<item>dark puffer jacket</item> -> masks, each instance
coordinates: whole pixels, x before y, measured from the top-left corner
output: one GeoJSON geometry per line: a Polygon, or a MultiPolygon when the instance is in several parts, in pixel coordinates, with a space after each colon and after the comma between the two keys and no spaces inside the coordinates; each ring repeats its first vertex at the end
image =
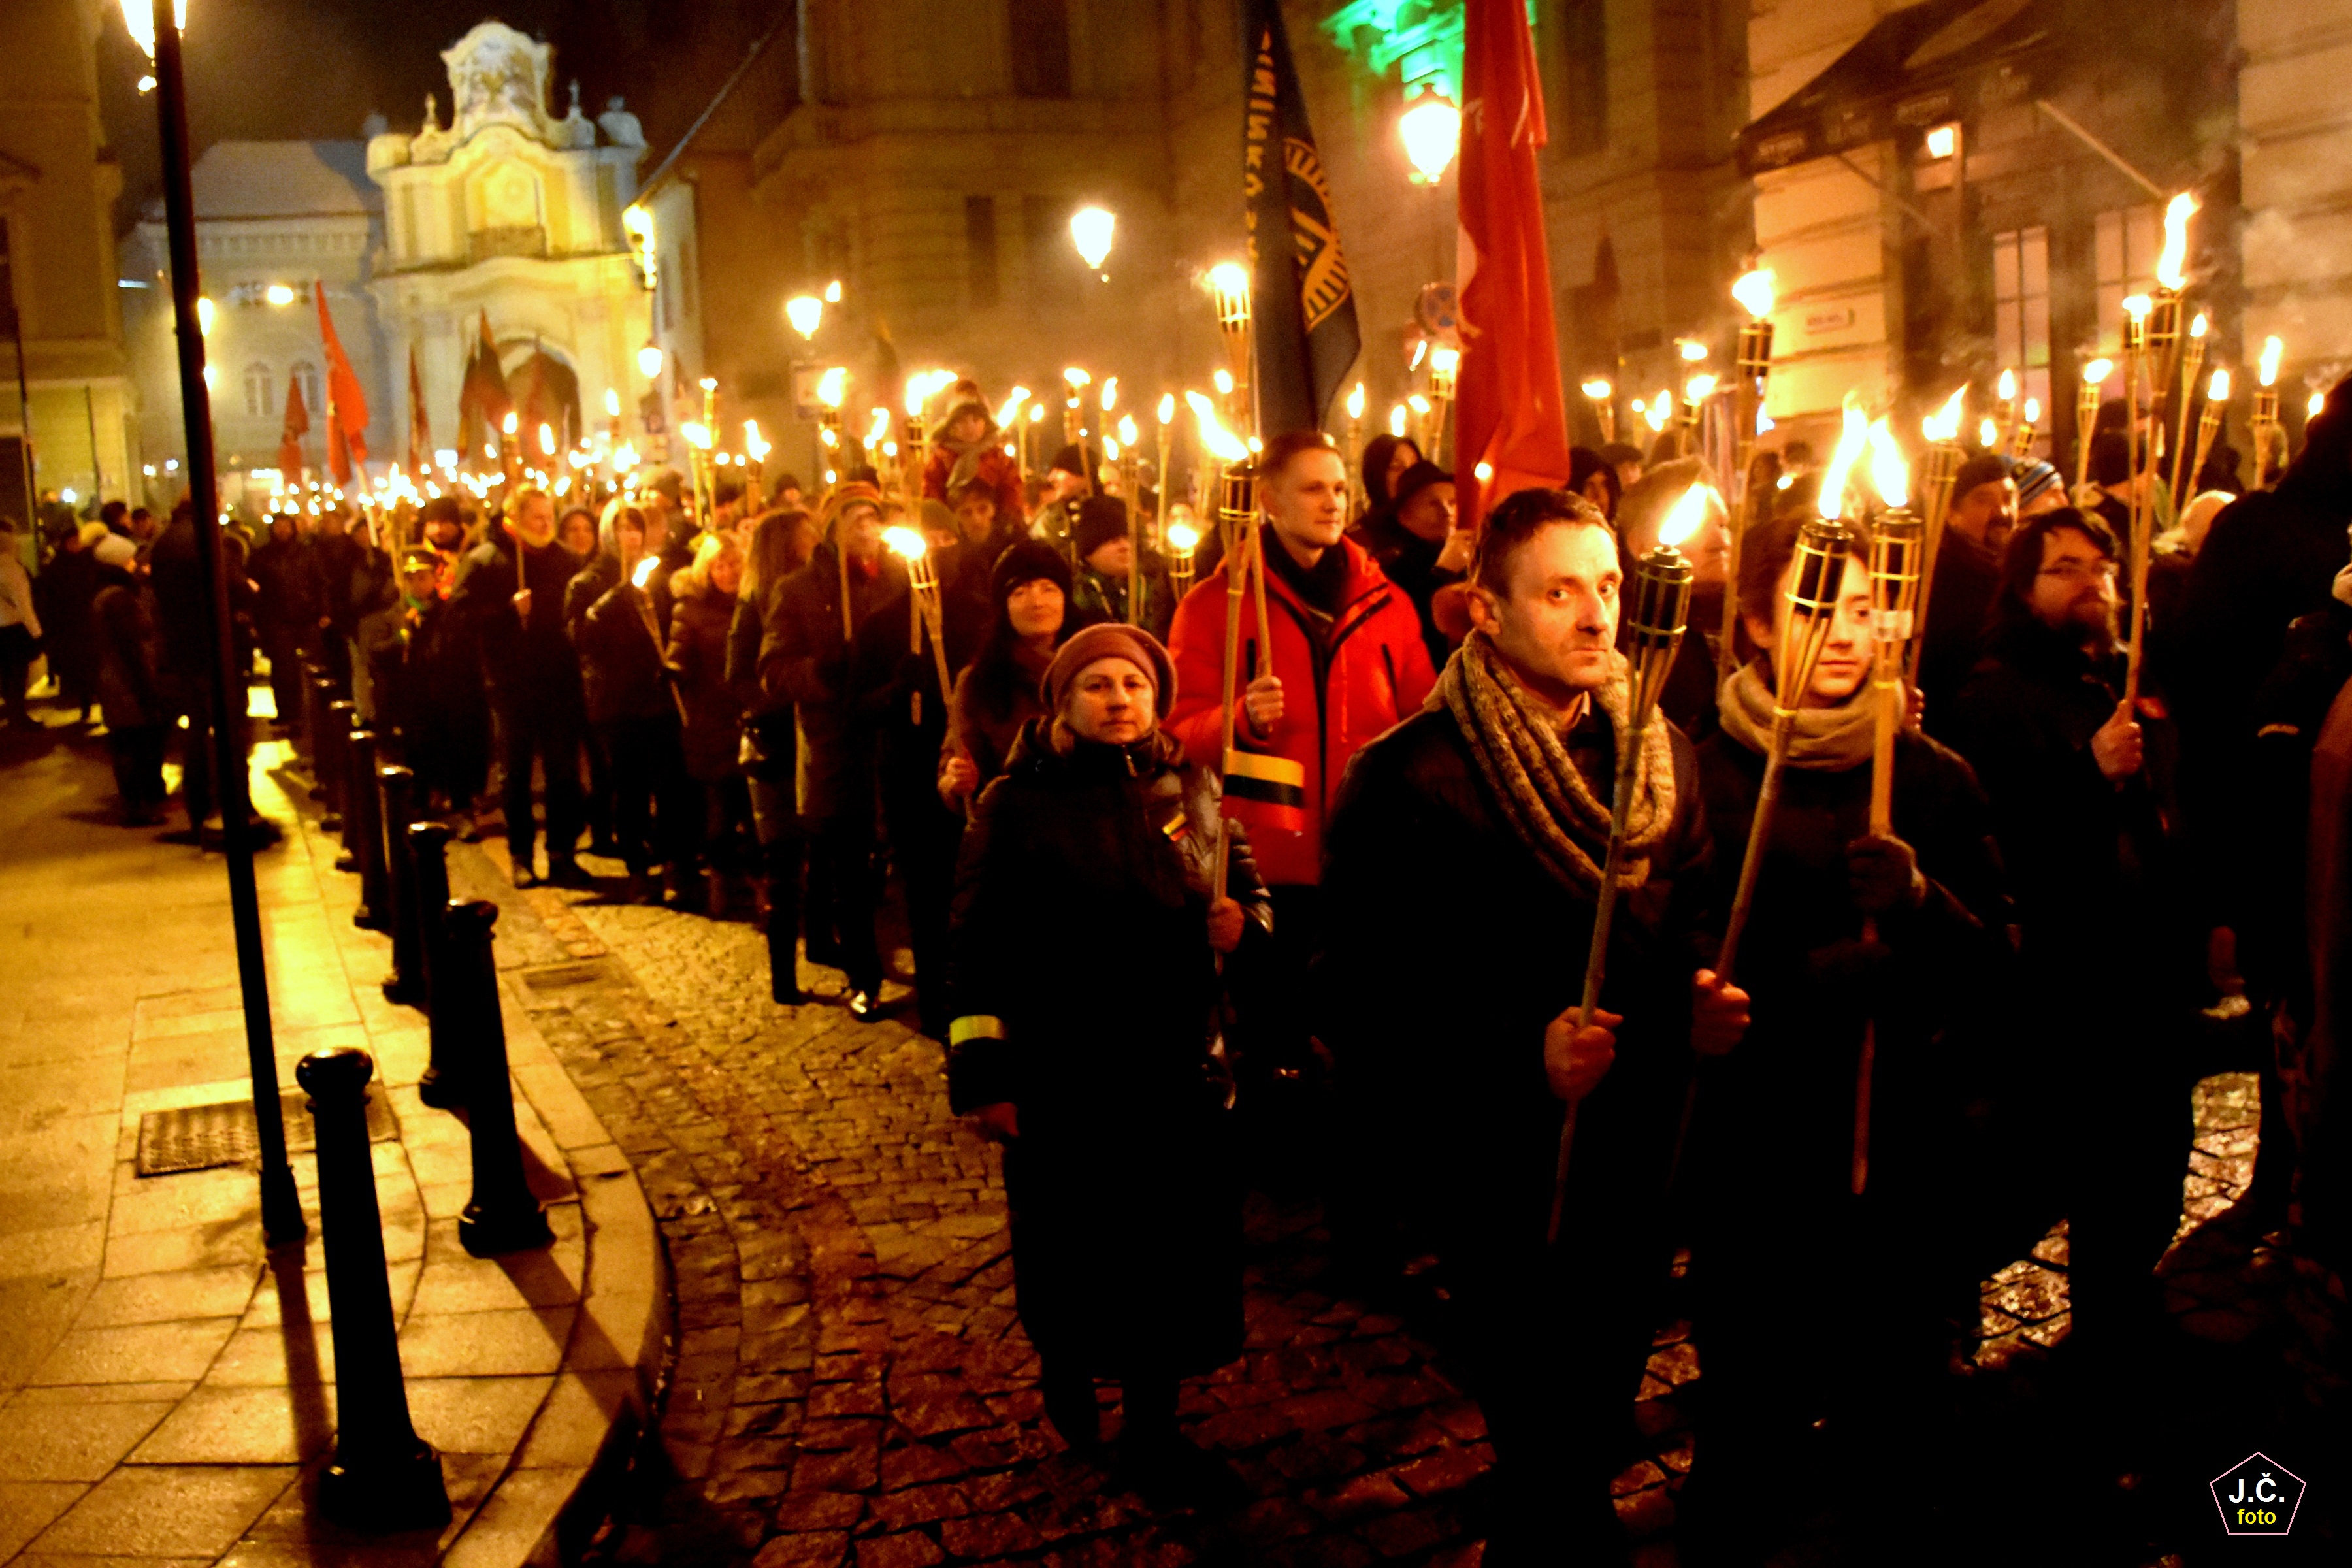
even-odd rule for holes
{"type": "Polygon", "coordinates": [[[589,720],[593,723],[658,718],[676,712],[650,602],[645,592],[624,581],[619,558],[608,552],[600,554],[572,579],[565,595],[565,620],[580,660],[589,720]]]}

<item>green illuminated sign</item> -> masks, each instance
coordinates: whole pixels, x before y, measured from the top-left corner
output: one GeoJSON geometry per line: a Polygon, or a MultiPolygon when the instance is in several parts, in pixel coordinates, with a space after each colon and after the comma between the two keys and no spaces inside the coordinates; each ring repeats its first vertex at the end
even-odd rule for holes
{"type": "MultiPolygon", "coordinates": [[[[1408,99],[1425,88],[1458,102],[1464,46],[1465,0],[1349,0],[1321,23],[1321,27],[1339,48],[1361,56],[1371,73],[1384,77],[1391,66],[1397,67],[1408,99]]],[[[1535,25],[1535,0],[1528,0],[1530,27],[1535,25]]]]}

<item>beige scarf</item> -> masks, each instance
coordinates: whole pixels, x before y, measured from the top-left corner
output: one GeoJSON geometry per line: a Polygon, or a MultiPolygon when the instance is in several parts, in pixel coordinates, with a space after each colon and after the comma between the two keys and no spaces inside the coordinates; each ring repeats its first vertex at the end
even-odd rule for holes
{"type": "MultiPolygon", "coordinates": [[[[1848,701],[1834,709],[1801,708],[1790,739],[1788,763],[1799,769],[1838,772],[1871,762],[1875,736],[1875,715],[1866,681],[1848,701]]],[[[1776,700],[1760,662],[1749,662],[1723,682],[1717,694],[1720,724],[1732,738],[1759,754],[1769,755],[1776,700]]]]}
{"type": "MultiPolygon", "coordinates": [[[[1447,663],[1430,706],[1442,702],[1458,723],[1484,776],[1516,833],[1561,886],[1587,895],[1597,893],[1612,827],[1612,802],[1596,796],[1566,749],[1553,716],[1532,699],[1498,660],[1485,633],[1474,631],[1447,663]]],[[[1675,793],[1669,726],[1661,715],[1643,734],[1621,865],[1620,888],[1640,886],[1648,875],[1650,853],[1662,842],[1675,816],[1675,793]]],[[[1614,654],[1610,682],[1591,696],[1609,718],[1621,755],[1628,743],[1630,690],[1625,660],[1614,654]]]]}

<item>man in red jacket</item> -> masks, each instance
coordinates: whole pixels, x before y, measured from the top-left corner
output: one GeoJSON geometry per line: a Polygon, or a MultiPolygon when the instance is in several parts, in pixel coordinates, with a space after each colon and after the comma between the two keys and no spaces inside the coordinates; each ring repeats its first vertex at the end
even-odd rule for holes
{"type": "Polygon", "coordinates": [[[1261,662],[1257,625],[1248,594],[1234,688],[1221,691],[1230,557],[1178,606],[1170,637],[1179,693],[1166,727],[1203,766],[1217,763],[1226,701],[1235,704],[1235,757],[1227,761],[1226,812],[1245,825],[1259,868],[1273,891],[1277,961],[1290,983],[1267,987],[1292,1016],[1270,1020],[1264,1039],[1278,1066],[1297,1066],[1305,1047],[1307,1023],[1292,1000],[1304,994],[1305,966],[1319,944],[1323,827],[1328,797],[1356,751],[1420,709],[1436,682],[1414,606],[1359,543],[1347,538],[1347,474],[1342,457],[1320,432],[1302,431],[1274,437],[1258,460],[1272,657],[1261,662]]]}

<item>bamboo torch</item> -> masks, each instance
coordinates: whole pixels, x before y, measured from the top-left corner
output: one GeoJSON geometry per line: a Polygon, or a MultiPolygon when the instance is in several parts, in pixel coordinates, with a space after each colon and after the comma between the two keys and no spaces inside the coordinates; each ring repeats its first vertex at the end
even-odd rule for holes
{"type": "Polygon", "coordinates": [[[1800,532],[1787,599],[1788,623],[1774,650],[1776,683],[1774,721],[1750,831],[1716,970],[1727,985],[1733,982],[1738,948],[1750,911],[1761,863],[1776,815],[1781,778],[1799,712],[1816,665],[1832,627],[1850,538],[1842,522],[1847,479],[1866,442],[1867,425],[1859,407],[1848,401],[1843,433],[1822,482],[1819,518],[1806,521],[1800,532]]]}
{"type": "MultiPolygon", "coordinates": [[[[1870,430],[1874,480],[1885,507],[1874,526],[1870,563],[1875,648],[1874,674],[1874,764],[1868,831],[1876,837],[1893,837],[1893,793],[1896,736],[1906,721],[1902,666],[1923,574],[1926,532],[1923,521],[1907,509],[1909,469],[1883,419],[1870,430]]],[[[1867,1184],[1875,1047],[1875,1019],[1867,1021],[1857,1065],[1850,1191],[1858,1197],[1867,1184]]],[[[1864,940],[1875,939],[1874,921],[1865,921],[1864,940]]]]}
{"type": "MultiPolygon", "coordinates": [[[[1090,374],[1082,368],[1072,366],[1065,369],[1064,435],[1066,444],[1078,446],[1084,462],[1084,389],[1092,383],[1090,374]]],[[[1091,485],[1095,476],[1090,473],[1086,476],[1091,485]]]]}
{"type": "Polygon", "coordinates": [[[2004,369],[2000,373],[1996,385],[1996,406],[1985,428],[1995,433],[1981,443],[1990,451],[2000,442],[2000,432],[2012,428],[2015,416],[2018,381],[2013,370],[2004,369]]]}
{"type": "Polygon", "coordinates": [[[2178,436],[2173,447],[2175,461],[2170,488],[2173,515],[2177,518],[2192,490],[2195,468],[2180,461],[2191,452],[2189,434],[2191,411],[2196,400],[2197,385],[2207,353],[2208,318],[2200,310],[2191,321],[2182,359],[2179,388],[2178,436]]]}
{"type": "Polygon", "coordinates": [[[1139,430],[1131,416],[1122,416],[1117,437],[1119,450],[1118,469],[1128,516],[1130,550],[1127,621],[1130,626],[1142,626],[1144,585],[1143,564],[1144,543],[1140,500],[1139,430]]]}
{"type": "MultiPolygon", "coordinates": [[[[1705,521],[1710,500],[1709,488],[1702,481],[1694,483],[1664,518],[1658,543],[1636,563],[1626,611],[1626,651],[1630,666],[1629,720],[1618,751],[1611,835],[1600,884],[1579,1014],[1579,1029],[1590,1026],[1605,977],[1607,950],[1622,865],[1625,835],[1648,729],[1685,629],[1694,574],[1692,564],[1677,547],[1705,521]]],[[[1579,1105],[1571,1101],[1566,1108],[1559,1146],[1548,1241],[1558,1241],[1579,1105]]]]}
{"type": "Polygon", "coordinates": [[[1428,439],[1423,443],[1428,460],[1441,463],[1448,411],[1457,390],[1460,356],[1460,349],[1442,344],[1430,352],[1429,396],[1432,406],[1427,424],[1428,439]]]}
{"type": "Polygon", "coordinates": [[[1220,388],[1227,402],[1225,416],[1234,428],[1248,430],[1255,422],[1250,416],[1253,311],[1250,274],[1237,263],[1225,262],[1212,268],[1207,278],[1221,338],[1225,350],[1232,386],[1220,388]]]}
{"type": "Polygon", "coordinates": [[[1684,388],[1681,419],[1677,434],[1678,456],[1689,456],[1696,442],[1707,403],[1712,398],[1719,379],[1712,374],[1702,372],[1687,378],[1684,388]]]}
{"type": "Polygon", "coordinates": [[[1365,384],[1360,381],[1354,386],[1344,403],[1349,421],[1347,433],[1346,474],[1349,485],[1348,521],[1351,523],[1361,515],[1364,498],[1362,488],[1356,480],[1360,470],[1362,453],[1361,423],[1366,405],[1365,384]]]}
{"type": "MultiPolygon", "coordinates": [[[[835,365],[827,369],[819,383],[819,435],[826,458],[825,481],[828,491],[836,482],[840,469],[835,466],[845,461],[840,416],[846,391],[846,368],[835,365]]],[[[846,552],[839,537],[835,540],[845,644],[854,641],[854,618],[851,605],[846,552]]]]}
{"type": "Polygon", "coordinates": [[[1916,684],[1939,545],[1958,471],[1966,456],[1958,442],[1966,393],[1966,386],[1956,391],[1937,414],[1924,420],[1922,427],[1927,442],[1917,484],[1924,516],[1925,543],[1920,582],[1904,674],[1905,679],[1916,684]]]}
{"type": "Polygon", "coordinates": [[[1748,477],[1752,461],[1759,412],[1765,405],[1774,338],[1775,275],[1770,268],[1756,268],[1741,276],[1732,286],[1733,298],[1749,315],[1738,331],[1733,407],[1736,474],[1717,655],[1718,679],[1727,679],[1737,667],[1737,587],[1744,534],[1754,521],[1759,500],[1748,492],[1748,477]]]}
{"type": "Polygon", "coordinates": [[[2028,396],[2022,402],[2019,417],[2012,429],[2010,454],[2012,460],[2021,460],[2029,457],[2037,437],[2041,408],[2038,398],[2028,396]]]}
{"type": "Polygon", "coordinates": [[[2184,495],[2182,505],[2194,494],[2195,476],[2200,472],[2226,417],[2231,392],[2231,375],[2227,369],[2217,369],[2211,374],[2205,404],[2200,415],[2188,491],[2184,495]]]}
{"type": "MultiPolygon", "coordinates": [[[[1227,601],[1223,658],[1223,712],[1219,768],[1229,773],[1234,752],[1236,714],[1235,689],[1244,608],[1244,579],[1257,522],[1257,476],[1245,443],[1221,425],[1206,397],[1188,393],[1198,421],[1202,449],[1222,463],[1218,513],[1224,546],[1227,601]]],[[[1221,808],[1212,899],[1223,899],[1227,888],[1227,832],[1221,808]]]]}
{"type": "Polygon", "coordinates": [[[2283,341],[2275,335],[2267,338],[2258,363],[2258,384],[2253,393],[2252,425],[2254,442],[2254,489],[2267,489],[2270,468],[2270,454],[2281,436],[2280,398],[2276,379],[2283,351],[2283,341]]]}
{"type": "Polygon", "coordinates": [[[1172,521],[1166,526],[1163,533],[1171,554],[1170,572],[1172,596],[1179,604],[1189,593],[1194,581],[1195,557],[1199,538],[1197,531],[1187,523],[1172,521]]]}
{"type": "Polygon", "coordinates": [[[2097,416],[2102,401],[2104,384],[2113,371],[2113,362],[2105,358],[2097,358],[2087,363],[2083,368],[2077,407],[2077,435],[2078,438],[2076,491],[2081,490],[2088,482],[2088,466],[2097,416]]]}
{"type": "MultiPolygon", "coordinates": [[[[944,644],[943,617],[940,587],[929,556],[929,541],[919,529],[899,525],[885,531],[884,542],[907,563],[910,591],[910,651],[919,653],[926,630],[932,647],[942,701],[946,701],[953,685],[944,644]]],[[[919,688],[910,694],[910,724],[919,727],[922,722],[922,695],[919,688]]]]}
{"type": "MultiPolygon", "coordinates": [[[[2130,499],[2127,542],[2130,597],[2125,700],[2135,703],[2138,686],[2149,532],[2152,527],[2151,486],[2158,425],[2158,401],[2152,394],[2142,426],[2139,368],[2169,359],[2154,340],[2155,301],[2143,295],[2126,299],[2125,344],[2128,367],[2127,409],[2134,441],[2133,486],[2130,499]],[[2144,438],[2147,441],[2144,456],[2138,444],[2144,438]]],[[[2177,340],[2178,300],[2175,297],[2173,317],[2177,340]]]]}

